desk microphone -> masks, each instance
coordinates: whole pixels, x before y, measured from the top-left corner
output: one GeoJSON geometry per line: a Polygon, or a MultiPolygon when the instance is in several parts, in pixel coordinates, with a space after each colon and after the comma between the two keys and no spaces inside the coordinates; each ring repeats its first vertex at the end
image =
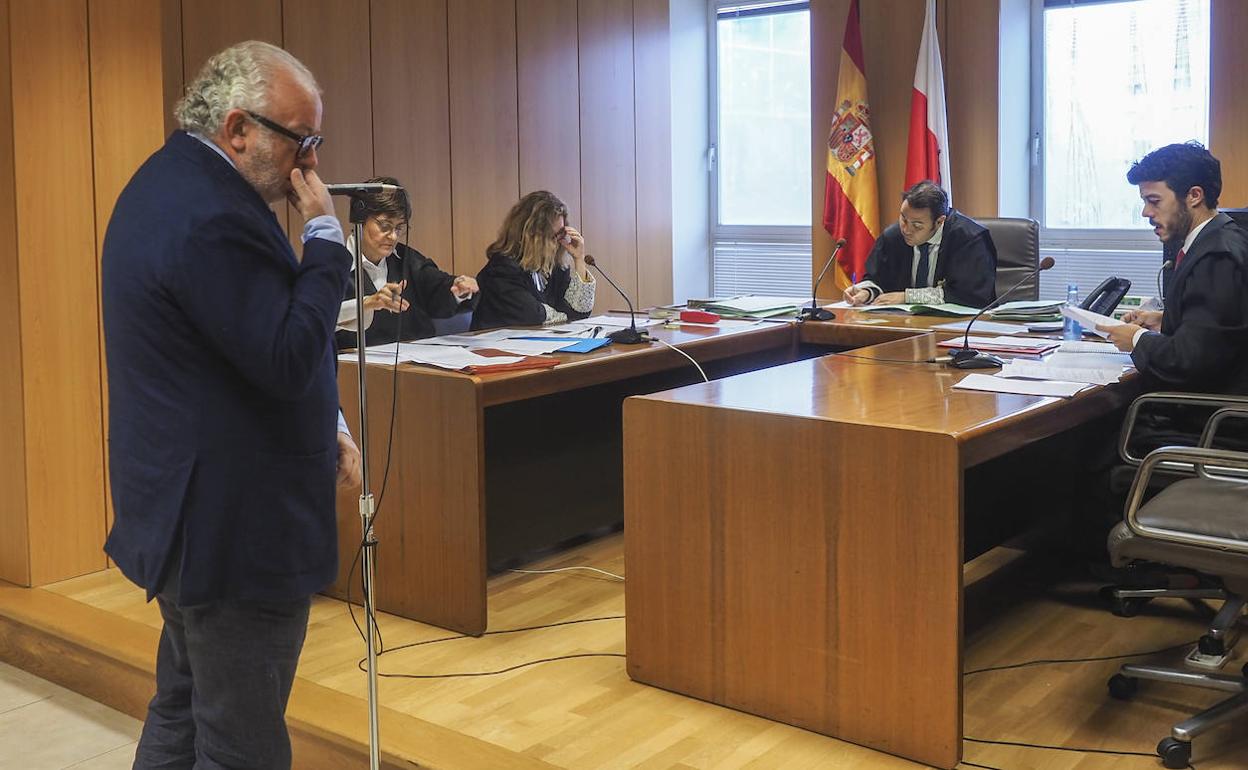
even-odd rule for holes
{"type": "Polygon", "coordinates": [[[1009,289],[978,312],[967,325],[964,335],[964,343],[961,349],[954,352],[947,365],[952,368],[963,369],[972,369],[998,367],[1003,366],[1003,361],[994,355],[983,353],[969,347],[969,333],[972,325],[977,320],[987,311],[995,306],[1029,280],[1037,276],[1039,272],[1049,269],[1056,263],[1052,257],[1045,257],[1040,262],[1037,267],[1009,289]]]}
{"type": "Polygon", "coordinates": [[[389,192],[390,193],[404,191],[403,187],[391,184],[366,182],[367,183],[351,183],[329,184],[325,185],[331,195],[354,196],[389,192]]]}
{"type": "Polygon", "coordinates": [[[808,320],[827,321],[832,320],[836,317],[832,312],[817,306],[817,291],[821,281],[830,267],[834,262],[838,253],[846,245],[846,239],[842,238],[837,240],[831,254],[815,281],[812,290],[812,301],[810,307],[802,309],[799,314],[799,320],[808,320]]]}
{"type": "Polygon", "coordinates": [[[633,304],[627,295],[597,264],[593,255],[586,254],[584,259],[586,264],[595,268],[625,300],[629,308],[630,316],[630,328],[618,330],[607,334],[606,337],[614,342],[622,344],[635,344],[652,341],[649,335],[642,331],[638,331],[635,324],[635,312],[633,304]]]}

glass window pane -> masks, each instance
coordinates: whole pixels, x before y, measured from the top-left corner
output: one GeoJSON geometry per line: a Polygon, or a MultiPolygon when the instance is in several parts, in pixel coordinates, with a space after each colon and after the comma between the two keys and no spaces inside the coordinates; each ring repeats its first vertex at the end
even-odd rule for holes
{"type": "Polygon", "coordinates": [[[809,11],[804,10],[770,14],[718,19],[718,220],[723,225],[811,225],[810,48],[809,11]]]}
{"type": "Polygon", "coordinates": [[[1102,229],[1148,228],[1141,216],[1138,190],[1125,181],[1130,165],[1150,150],[1168,143],[1192,140],[1208,143],[1209,0],[1135,0],[1127,2],[1048,8],[1044,10],[1044,225],[1049,228],[1102,229]]]}

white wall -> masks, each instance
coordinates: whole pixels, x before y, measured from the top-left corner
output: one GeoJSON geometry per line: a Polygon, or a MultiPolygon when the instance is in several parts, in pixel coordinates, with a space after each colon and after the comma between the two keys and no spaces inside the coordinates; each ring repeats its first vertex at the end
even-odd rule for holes
{"type": "Polygon", "coordinates": [[[672,111],[673,301],[682,302],[688,298],[710,296],[709,180],[706,153],[709,143],[709,111],[708,8],[706,0],[670,0],[671,33],[672,111]]]}

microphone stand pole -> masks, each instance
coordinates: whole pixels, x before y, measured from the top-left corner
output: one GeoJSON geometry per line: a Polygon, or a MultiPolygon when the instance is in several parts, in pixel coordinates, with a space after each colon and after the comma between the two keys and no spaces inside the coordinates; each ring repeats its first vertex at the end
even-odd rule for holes
{"type": "Polygon", "coordinates": [[[846,243],[845,239],[839,239],[835,244],[830,256],[816,279],[812,288],[812,299],[810,307],[802,308],[798,316],[799,321],[813,320],[820,321],[834,320],[835,314],[817,305],[817,294],[819,285],[841,249],[846,243]]]}
{"type": "Polygon", "coordinates": [[[363,591],[363,606],[366,616],[368,697],[370,770],[380,770],[377,657],[376,642],[377,634],[375,614],[375,555],[378,542],[373,529],[375,503],[370,487],[368,430],[366,388],[366,355],[362,276],[365,275],[362,263],[363,222],[352,218],[353,254],[355,268],[357,353],[359,408],[359,429],[361,460],[361,494],[359,498],[359,510],[361,518],[363,591]]]}

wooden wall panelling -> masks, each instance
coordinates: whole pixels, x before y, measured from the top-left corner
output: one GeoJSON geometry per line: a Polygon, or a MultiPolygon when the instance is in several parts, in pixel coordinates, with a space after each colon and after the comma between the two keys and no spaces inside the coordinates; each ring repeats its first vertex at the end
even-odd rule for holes
{"type": "Polygon", "coordinates": [[[1242,43],[1248,36],[1248,6],[1238,0],[1211,0],[1210,149],[1222,162],[1223,190],[1219,205],[1226,207],[1248,207],[1248,144],[1244,140],[1244,128],[1248,123],[1248,100],[1243,99],[1240,73],[1248,66],[1248,52],[1242,43]]]}
{"type": "MultiPolygon", "coordinates": [[[[228,46],[247,40],[256,39],[279,45],[283,45],[282,0],[182,0],[181,15],[183,78],[185,84],[191,83],[209,56],[228,46]]],[[[287,203],[278,203],[273,206],[279,221],[286,225],[290,216],[287,203]]]]}
{"type": "Polygon", "coordinates": [[[282,0],[182,0],[182,53],[184,82],[190,83],[210,55],[232,44],[251,39],[258,39],[278,45],[282,45],[282,0]]]}
{"type": "Polygon", "coordinates": [[[832,240],[822,223],[825,196],[827,139],[836,104],[836,90],[846,19],[850,0],[811,0],[810,5],[812,160],[812,280],[828,257],[832,247],[832,240]]]}
{"type": "Polygon", "coordinates": [[[104,527],[101,392],[95,223],[92,208],[81,204],[93,198],[87,7],[85,0],[55,2],[11,4],[9,22],[13,30],[40,30],[39,34],[12,35],[10,39],[15,177],[20,296],[30,299],[21,306],[21,344],[24,390],[27,494],[32,583],[39,585],[104,567],[104,527]],[[50,298],[42,269],[50,246],[58,253],[62,272],[73,277],[50,298]]]}
{"type": "MultiPolygon", "coordinates": [[[[317,172],[323,180],[334,182],[359,181],[373,176],[373,151],[369,0],[285,0],[283,7],[283,46],[303,62],[313,73],[322,89],[323,114],[321,130],[327,141],[318,152],[317,172]]],[[[291,211],[289,231],[296,242],[303,226],[302,217],[291,211]]],[[[334,199],[340,221],[347,223],[349,203],[344,196],[334,199]]]]}
{"type": "MultiPolygon", "coordinates": [[[[589,248],[629,297],[637,297],[637,229],[636,140],[634,106],[633,13],[631,0],[581,0],[578,6],[580,56],[582,207],[582,227],[589,248]]],[[[596,311],[626,307],[624,301],[603,281],[597,292],[596,311]]]]}
{"type": "Polygon", "coordinates": [[[637,256],[638,292],[635,301],[641,306],[672,303],[673,286],[671,75],[669,0],[634,0],[635,117],[636,145],[637,256]]]}
{"type": "Polygon", "coordinates": [[[186,79],[183,56],[182,27],[183,21],[181,0],[160,0],[161,14],[162,62],[163,75],[164,131],[165,137],[179,127],[173,115],[173,108],[182,95],[186,79]]]}
{"type": "Polygon", "coordinates": [[[924,16],[924,0],[873,0],[861,3],[863,49],[867,76],[877,163],[881,229],[895,219],[904,182],[912,87],[924,16]]]}
{"type": "Polygon", "coordinates": [[[553,192],[567,204],[572,224],[579,228],[582,216],[581,185],[580,103],[577,30],[578,17],[576,0],[525,0],[518,5],[516,14],[519,162],[520,193],[543,189],[553,192]]]}
{"type": "MultiPolygon", "coordinates": [[[[180,82],[181,73],[166,72],[163,33],[166,0],[90,0],[88,12],[90,48],[92,146],[97,256],[117,197],[142,162],[164,142],[165,80],[167,76],[180,82]]],[[[102,376],[101,399],[105,431],[107,437],[107,385],[102,376]]],[[[106,528],[112,525],[112,507],[106,477],[106,528]]],[[[100,371],[107,371],[101,324],[99,343],[101,348],[100,371]]],[[[105,472],[108,467],[106,440],[102,448],[105,472]]]]}
{"type": "Polygon", "coordinates": [[[942,4],[949,18],[957,20],[946,32],[946,41],[942,39],[942,51],[945,61],[945,85],[948,126],[950,138],[950,161],[955,207],[974,217],[994,217],[998,214],[999,71],[999,0],[945,0],[942,4]]]}
{"type": "Polygon", "coordinates": [[[9,330],[9,357],[5,366],[0,366],[0,434],[6,437],[6,461],[0,464],[0,487],[3,491],[0,506],[0,576],[0,580],[27,586],[30,575],[26,485],[25,414],[22,390],[22,359],[18,253],[16,230],[16,189],[15,185],[9,13],[10,0],[0,0],[0,326],[9,330]]]}
{"type": "Polygon", "coordinates": [[[516,0],[457,0],[448,4],[448,25],[453,233],[454,237],[454,272],[473,275],[485,264],[485,248],[492,242],[507,211],[519,198],[516,18],[516,0]]]}
{"type": "Polygon", "coordinates": [[[451,165],[446,0],[373,0],[371,11],[373,157],[375,173],[397,177],[406,187],[413,207],[409,244],[449,271],[453,269],[451,189],[451,165]]]}

